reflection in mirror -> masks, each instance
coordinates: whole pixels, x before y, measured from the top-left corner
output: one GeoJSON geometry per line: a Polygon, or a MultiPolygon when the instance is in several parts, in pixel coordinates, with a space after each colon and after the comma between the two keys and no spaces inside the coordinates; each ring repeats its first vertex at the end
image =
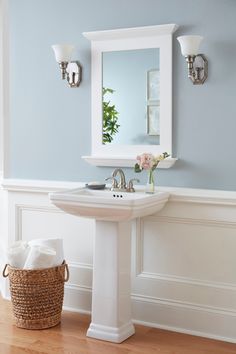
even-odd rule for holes
{"type": "Polygon", "coordinates": [[[147,49],[110,51],[102,53],[102,75],[103,97],[103,144],[130,145],[160,145],[160,116],[160,69],[159,65],[160,61],[160,52],[159,48],[149,48],[147,49]]]}

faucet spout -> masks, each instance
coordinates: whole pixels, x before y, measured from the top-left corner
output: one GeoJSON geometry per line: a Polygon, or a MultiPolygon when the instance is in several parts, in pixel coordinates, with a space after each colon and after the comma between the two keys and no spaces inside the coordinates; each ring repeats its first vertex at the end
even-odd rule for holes
{"type": "Polygon", "coordinates": [[[121,191],[126,191],[126,184],[125,175],[122,169],[121,168],[117,168],[113,171],[112,176],[114,179],[118,174],[120,178],[118,185],[118,189],[121,191]]]}

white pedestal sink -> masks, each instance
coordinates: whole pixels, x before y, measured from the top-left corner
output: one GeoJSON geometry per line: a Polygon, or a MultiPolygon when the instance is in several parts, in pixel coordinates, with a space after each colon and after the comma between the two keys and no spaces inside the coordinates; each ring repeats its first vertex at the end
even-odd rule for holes
{"type": "Polygon", "coordinates": [[[131,219],[152,214],[162,209],[169,197],[169,193],[165,192],[157,192],[153,194],[146,194],[140,191],[134,193],[114,192],[108,190],[102,191],[95,191],[83,188],[83,189],[72,190],[50,194],[50,198],[53,203],[61,209],[68,213],[72,214],[96,219],[96,230],[94,254],[93,275],[92,306],[92,320],[89,328],[87,332],[87,336],[112,342],[119,343],[125,340],[135,332],[131,317],[130,279],[131,239],[131,219]]]}

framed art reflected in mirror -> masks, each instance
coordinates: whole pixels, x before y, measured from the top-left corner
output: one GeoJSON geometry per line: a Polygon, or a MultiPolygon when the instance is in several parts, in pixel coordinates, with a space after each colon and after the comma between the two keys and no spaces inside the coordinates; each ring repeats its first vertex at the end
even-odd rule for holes
{"type": "Polygon", "coordinates": [[[160,70],[154,69],[147,71],[147,134],[151,136],[160,136],[160,103],[161,105],[160,98],[160,70]]]}

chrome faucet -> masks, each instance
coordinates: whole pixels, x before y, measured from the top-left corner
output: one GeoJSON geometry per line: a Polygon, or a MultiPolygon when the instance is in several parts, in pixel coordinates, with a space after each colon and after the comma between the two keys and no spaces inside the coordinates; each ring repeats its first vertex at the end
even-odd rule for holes
{"type": "Polygon", "coordinates": [[[111,178],[115,178],[119,173],[120,179],[120,180],[118,184],[118,190],[121,191],[126,191],[126,184],[125,175],[122,169],[120,168],[116,168],[113,172],[111,176],[113,177],[111,178]]]}
{"type": "Polygon", "coordinates": [[[105,181],[112,180],[111,188],[110,189],[111,191],[115,191],[118,190],[118,185],[117,180],[113,177],[109,177],[105,179],[105,181]]]}
{"type": "Polygon", "coordinates": [[[121,168],[116,168],[112,173],[111,177],[106,178],[106,182],[108,180],[112,180],[111,188],[110,189],[111,191],[128,192],[135,192],[135,190],[133,186],[133,183],[134,181],[139,182],[139,180],[135,178],[132,179],[126,184],[125,174],[121,168]],[[117,175],[119,175],[120,179],[119,180],[119,184],[116,178],[117,175]]]}
{"type": "Polygon", "coordinates": [[[140,182],[139,179],[135,178],[131,179],[128,183],[126,190],[127,192],[131,192],[131,193],[135,192],[134,185],[133,187],[133,182],[135,181],[139,183],[140,182]]]}

